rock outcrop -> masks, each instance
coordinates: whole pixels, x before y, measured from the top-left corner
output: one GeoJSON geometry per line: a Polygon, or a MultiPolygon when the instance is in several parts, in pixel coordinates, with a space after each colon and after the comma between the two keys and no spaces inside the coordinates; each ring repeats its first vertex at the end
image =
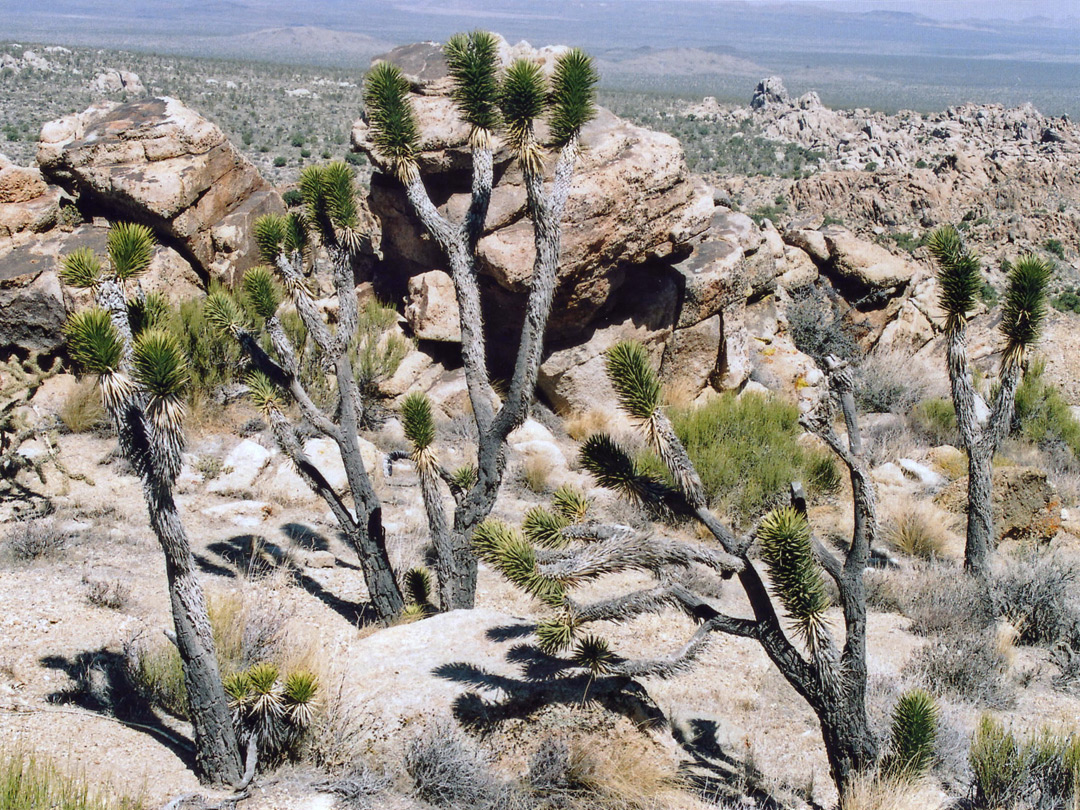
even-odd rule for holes
{"type": "Polygon", "coordinates": [[[218,127],[173,98],[151,98],[124,104],[104,102],[43,126],[37,160],[47,178],[83,198],[89,205],[108,212],[111,219],[130,218],[150,225],[207,276],[212,274],[231,280],[254,263],[257,253],[251,243],[250,230],[236,238],[215,240],[212,232],[234,213],[246,224],[257,214],[284,210],[280,198],[260,176],[254,166],[237,152],[218,127]]]}
{"type": "Polygon", "coordinates": [[[62,191],[58,187],[48,185],[39,169],[17,166],[0,154],[0,253],[33,235],[51,229],[57,222],[62,191]]]}
{"type": "Polygon", "coordinates": [[[97,74],[94,79],[90,82],[89,86],[92,91],[103,94],[111,94],[124,93],[132,97],[142,96],[146,94],[146,89],[138,75],[132,72],[113,69],[108,69],[97,74]]]}

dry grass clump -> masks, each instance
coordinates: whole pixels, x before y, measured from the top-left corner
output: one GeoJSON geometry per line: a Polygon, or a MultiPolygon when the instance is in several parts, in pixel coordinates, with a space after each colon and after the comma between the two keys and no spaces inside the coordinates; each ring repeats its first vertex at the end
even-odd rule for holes
{"type": "Polygon", "coordinates": [[[916,784],[900,779],[888,779],[871,775],[865,775],[854,778],[846,793],[844,803],[845,810],[937,810],[944,807],[932,786],[916,784]]]}
{"type": "Polygon", "coordinates": [[[521,483],[531,492],[538,495],[543,495],[551,492],[551,475],[554,469],[552,462],[545,456],[533,453],[527,456],[522,464],[520,472],[521,483]]]}
{"type": "Polygon", "coordinates": [[[947,513],[928,502],[904,497],[891,503],[884,533],[886,541],[897,551],[908,556],[926,560],[933,560],[945,556],[953,538],[949,529],[952,519],[947,513]]]}
{"type": "Polygon", "coordinates": [[[664,804],[663,797],[679,788],[679,779],[651,750],[647,741],[623,737],[614,742],[609,738],[598,735],[590,735],[575,739],[569,748],[569,781],[586,793],[589,799],[580,806],[626,810],[643,810],[664,804]]]}
{"type": "Polygon", "coordinates": [[[568,415],[564,421],[564,426],[567,433],[573,441],[582,441],[592,434],[610,432],[610,412],[598,409],[590,409],[582,412],[578,412],[568,415]]]}
{"type": "Polygon", "coordinates": [[[88,377],[80,381],[63,403],[58,415],[62,424],[72,433],[81,433],[90,432],[107,426],[107,417],[101,399],[101,394],[96,378],[88,377]]]}
{"type": "Polygon", "coordinates": [[[0,748],[0,810],[143,810],[146,806],[143,799],[122,794],[107,786],[92,786],[84,776],[66,774],[51,762],[19,749],[0,748]]]}
{"type": "Polygon", "coordinates": [[[436,723],[408,744],[405,754],[405,769],[413,781],[417,798],[436,807],[466,810],[507,810],[516,805],[525,808],[524,803],[511,786],[504,783],[494,774],[484,753],[465,739],[461,733],[447,723],[436,723]]]}
{"type": "Polygon", "coordinates": [[[1074,808],[1080,804],[1080,735],[1045,727],[1023,738],[989,715],[983,715],[977,727],[971,741],[970,761],[973,774],[974,806],[981,809],[1042,810],[1046,808],[1074,808]]]}

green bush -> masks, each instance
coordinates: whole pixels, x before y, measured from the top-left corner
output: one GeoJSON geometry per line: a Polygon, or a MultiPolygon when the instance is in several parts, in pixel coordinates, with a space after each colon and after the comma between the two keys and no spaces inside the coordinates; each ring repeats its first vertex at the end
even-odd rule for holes
{"type": "MultiPolygon", "coordinates": [[[[242,378],[243,355],[235,341],[224,337],[210,325],[205,316],[205,297],[198,297],[184,301],[173,310],[167,322],[167,328],[176,335],[188,359],[191,378],[189,397],[193,402],[209,397],[222,386],[237,382],[242,378]]],[[[217,284],[212,284],[209,293],[213,293],[224,288],[217,284]]]]}
{"type": "Polygon", "coordinates": [[[1060,311],[1071,312],[1075,314],[1080,314],[1080,291],[1075,287],[1068,287],[1052,299],[1051,303],[1054,308],[1060,311]]]}
{"type": "Polygon", "coordinates": [[[831,455],[827,451],[804,448],[796,440],[803,431],[798,425],[798,408],[779,400],[753,395],[738,397],[730,392],[699,408],[674,409],[669,413],[673,426],[700,474],[708,496],[715,506],[742,520],[754,518],[787,497],[789,484],[797,479],[805,482],[811,493],[834,490],[840,483],[840,474],[831,455]]]}
{"type": "Polygon", "coordinates": [[[974,780],[975,806],[989,810],[1000,808],[1071,808],[1080,800],[1080,735],[1056,732],[1045,728],[1022,740],[991,716],[983,716],[973,736],[969,756],[974,780]]]}
{"type": "Polygon", "coordinates": [[[1065,260],[1065,251],[1063,243],[1056,238],[1046,239],[1044,246],[1045,250],[1060,259],[1065,260]]]}
{"type": "Polygon", "coordinates": [[[935,397],[923,401],[917,404],[912,412],[912,419],[915,427],[934,445],[949,444],[954,444],[958,441],[956,415],[954,406],[951,399],[935,397]]]}
{"type": "Polygon", "coordinates": [[[1044,380],[1045,362],[1042,358],[1035,358],[1031,362],[1023,379],[1017,390],[1012,433],[1042,447],[1057,443],[1066,445],[1076,457],[1080,458],[1080,423],[1073,416],[1069,407],[1056,386],[1044,380]]]}
{"type": "Polygon", "coordinates": [[[290,189],[282,194],[282,199],[286,206],[292,208],[300,206],[303,202],[303,198],[301,192],[296,189],[290,189]]]}
{"type": "Polygon", "coordinates": [[[276,156],[273,160],[273,166],[279,168],[284,167],[287,163],[287,159],[283,156],[276,156]]]}
{"type": "Polygon", "coordinates": [[[147,806],[143,800],[121,794],[108,788],[93,789],[84,777],[64,774],[52,763],[17,749],[0,749],[0,810],[142,810],[147,806]]]}

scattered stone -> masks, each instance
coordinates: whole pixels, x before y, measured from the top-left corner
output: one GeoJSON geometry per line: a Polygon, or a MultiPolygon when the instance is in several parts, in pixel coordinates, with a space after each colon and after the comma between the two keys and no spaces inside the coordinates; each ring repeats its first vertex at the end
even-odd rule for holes
{"type": "Polygon", "coordinates": [[[256,480],[274,453],[253,440],[245,439],[229,452],[223,461],[223,472],[206,487],[208,492],[218,494],[241,494],[251,490],[256,480]]]}
{"type": "Polygon", "coordinates": [[[938,487],[945,483],[945,479],[928,466],[907,458],[900,458],[897,463],[904,474],[917,481],[925,487],[932,488],[938,487]]]}
{"type": "Polygon", "coordinates": [[[404,312],[404,316],[416,337],[422,340],[461,343],[460,319],[454,283],[449,274],[439,270],[434,270],[410,278],[408,284],[408,297],[404,312]]]}

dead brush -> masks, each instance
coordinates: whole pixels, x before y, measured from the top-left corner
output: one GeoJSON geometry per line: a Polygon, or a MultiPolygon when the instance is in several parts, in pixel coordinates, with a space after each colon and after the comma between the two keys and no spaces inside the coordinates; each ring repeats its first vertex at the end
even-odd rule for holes
{"type": "Polygon", "coordinates": [[[131,593],[130,587],[117,578],[112,580],[95,578],[87,574],[82,579],[87,602],[93,606],[118,611],[122,611],[129,604],[131,593]]]}
{"type": "Polygon", "coordinates": [[[61,530],[51,518],[39,518],[12,523],[8,529],[0,548],[4,555],[19,563],[27,563],[39,560],[55,558],[70,545],[73,539],[71,533],[61,530]]]}

